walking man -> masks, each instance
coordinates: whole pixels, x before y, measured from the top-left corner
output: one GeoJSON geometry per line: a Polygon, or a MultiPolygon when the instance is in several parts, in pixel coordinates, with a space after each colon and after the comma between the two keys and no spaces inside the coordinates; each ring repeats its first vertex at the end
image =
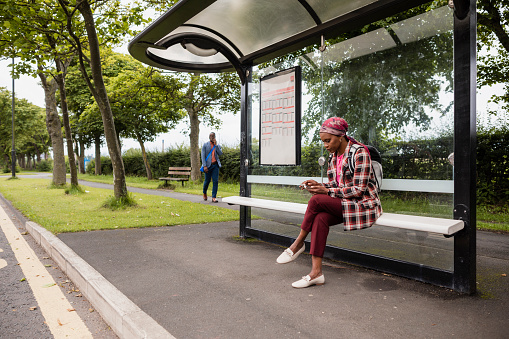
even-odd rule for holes
{"type": "Polygon", "coordinates": [[[205,143],[202,147],[201,155],[202,163],[205,175],[205,178],[203,186],[203,199],[207,201],[207,192],[211,179],[213,183],[212,192],[212,202],[217,204],[218,200],[216,198],[218,187],[219,168],[221,167],[220,159],[219,158],[222,154],[221,146],[217,144],[217,142],[214,131],[209,134],[209,141],[205,143]]]}

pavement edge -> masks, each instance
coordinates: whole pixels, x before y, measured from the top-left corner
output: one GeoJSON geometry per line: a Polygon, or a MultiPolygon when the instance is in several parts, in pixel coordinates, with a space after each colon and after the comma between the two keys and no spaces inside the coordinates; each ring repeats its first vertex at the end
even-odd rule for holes
{"type": "Polygon", "coordinates": [[[56,236],[35,222],[27,221],[25,225],[26,229],[36,241],[60,267],[101,315],[104,320],[120,338],[176,338],[144,312],[92,267],[56,236]]]}

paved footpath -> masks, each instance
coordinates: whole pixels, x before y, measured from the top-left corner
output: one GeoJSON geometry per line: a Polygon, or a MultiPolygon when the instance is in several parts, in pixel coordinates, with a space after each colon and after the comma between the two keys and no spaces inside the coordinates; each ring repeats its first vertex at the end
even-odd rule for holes
{"type": "MultiPolygon", "coordinates": [[[[136,325],[145,326],[148,334],[154,326],[161,326],[165,331],[149,337],[209,338],[407,338],[411,336],[417,338],[507,338],[509,325],[509,243],[509,236],[483,232],[478,232],[478,283],[480,294],[473,296],[461,295],[453,291],[332,261],[325,260],[324,274],[327,284],[306,289],[292,289],[290,284],[308,272],[310,267],[310,255],[303,255],[288,265],[276,265],[275,258],[281,253],[281,247],[257,241],[240,241],[235,238],[238,233],[238,222],[219,223],[59,234],[58,238],[116,289],[120,294],[112,293],[120,298],[125,297],[148,316],[136,325]]],[[[168,196],[169,192],[129,189],[141,193],[160,194],[168,196]]],[[[181,199],[189,200],[203,203],[198,196],[181,195],[181,199]]],[[[271,222],[266,220],[254,220],[253,224],[271,222]]],[[[81,182],[91,186],[96,184],[81,182]]]]}

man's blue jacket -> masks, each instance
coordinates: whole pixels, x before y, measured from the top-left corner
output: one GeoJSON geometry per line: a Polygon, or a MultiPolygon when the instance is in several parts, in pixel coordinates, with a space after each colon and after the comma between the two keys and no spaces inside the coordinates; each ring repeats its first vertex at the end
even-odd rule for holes
{"type": "MultiPolygon", "coordinates": [[[[205,162],[205,160],[212,149],[212,147],[210,141],[208,141],[202,146],[201,155],[202,165],[205,167],[210,167],[212,163],[212,154],[205,162]]],[[[221,167],[220,158],[222,154],[222,150],[220,145],[216,145],[214,149],[216,159],[219,167],[221,167]]]]}

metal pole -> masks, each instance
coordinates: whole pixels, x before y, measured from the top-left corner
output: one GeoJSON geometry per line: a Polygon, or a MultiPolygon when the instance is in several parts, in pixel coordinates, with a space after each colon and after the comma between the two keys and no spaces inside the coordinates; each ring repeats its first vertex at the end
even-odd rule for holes
{"type": "Polygon", "coordinates": [[[15,173],[16,165],[16,160],[15,139],[15,113],[14,115],[15,109],[15,90],[14,86],[15,82],[14,77],[14,57],[12,57],[12,149],[11,153],[12,163],[11,167],[12,171],[12,175],[13,179],[16,175],[15,173]]]}
{"type": "MultiPolygon", "coordinates": [[[[251,86],[252,76],[252,67],[248,67],[246,71],[247,72],[246,81],[241,87],[241,129],[240,162],[240,196],[245,197],[250,197],[250,188],[247,182],[247,176],[249,171],[251,143],[251,98],[249,94],[249,86],[251,86]]],[[[240,206],[240,213],[239,224],[240,222],[239,236],[243,238],[246,236],[246,227],[251,227],[251,208],[246,206],[240,206]]]]}
{"type": "Polygon", "coordinates": [[[458,0],[454,2],[455,8],[454,41],[454,219],[462,219],[465,223],[465,228],[454,237],[454,289],[460,292],[472,294],[476,292],[476,0],[458,0]]]}

